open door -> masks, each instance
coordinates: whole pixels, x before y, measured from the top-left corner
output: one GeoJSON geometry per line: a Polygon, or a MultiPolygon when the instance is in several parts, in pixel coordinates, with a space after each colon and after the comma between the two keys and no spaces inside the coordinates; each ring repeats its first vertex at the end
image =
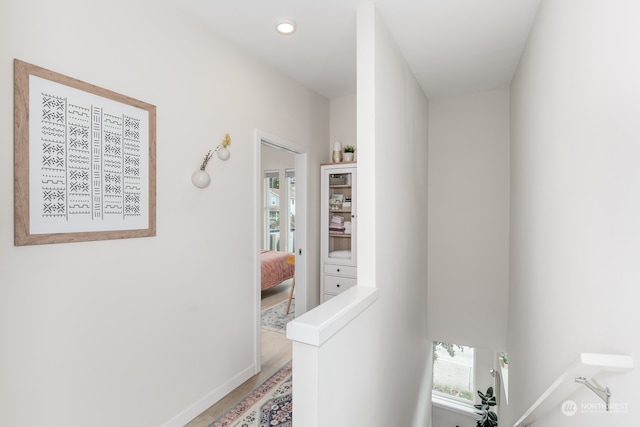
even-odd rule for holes
{"type": "Polygon", "coordinates": [[[307,311],[308,299],[308,268],[307,245],[308,215],[307,211],[308,207],[308,153],[300,153],[295,155],[296,187],[298,190],[296,194],[296,229],[295,233],[296,251],[296,296],[295,317],[298,317],[307,311]]]}
{"type": "Polygon", "coordinates": [[[295,294],[296,298],[295,311],[295,317],[299,317],[307,311],[308,307],[308,193],[308,148],[256,129],[255,136],[255,192],[255,239],[254,248],[255,264],[254,284],[255,294],[254,309],[255,317],[254,327],[256,353],[254,358],[255,364],[255,374],[261,370],[261,320],[260,316],[261,298],[261,279],[260,252],[263,232],[262,219],[263,215],[262,194],[263,190],[262,151],[264,145],[294,154],[296,188],[295,203],[295,235],[293,240],[295,244],[294,252],[295,256],[295,294]]]}

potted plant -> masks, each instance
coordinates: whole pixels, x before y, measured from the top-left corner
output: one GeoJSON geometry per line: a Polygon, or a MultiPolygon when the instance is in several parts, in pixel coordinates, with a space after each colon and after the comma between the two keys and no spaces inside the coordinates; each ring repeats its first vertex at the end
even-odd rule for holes
{"type": "Polygon", "coordinates": [[[476,427],[497,427],[498,423],[497,414],[491,408],[496,405],[496,398],[494,395],[493,387],[489,387],[484,395],[479,389],[477,392],[482,402],[473,406],[480,411],[476,413],[481,417],[476,422],[476,427]]]}
{"type": "Polygon", "coordinates": [[[355,147],[352,145],[346,145],[343,150],[344,150],[343,161],[348,162],[353,161],[354,157],[355,147]]]}

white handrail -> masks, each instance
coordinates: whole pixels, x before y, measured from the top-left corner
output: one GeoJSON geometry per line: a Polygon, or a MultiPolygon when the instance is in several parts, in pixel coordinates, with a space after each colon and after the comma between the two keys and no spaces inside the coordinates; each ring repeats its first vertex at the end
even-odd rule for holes
{"type": "Polygon", "coordinates": [[[557,379],[552,384],[515,423],[512,427],[524,427],[529,425],[539,417],[543,415],[550,409],[562,401],[576,389],[575,377],[591,378],[597,375],[601,372],[616,372],[620,373],[632,371],[633,367],[633,357],[626,355],[585,353],[581,353],[578,359],[557,379]]]}

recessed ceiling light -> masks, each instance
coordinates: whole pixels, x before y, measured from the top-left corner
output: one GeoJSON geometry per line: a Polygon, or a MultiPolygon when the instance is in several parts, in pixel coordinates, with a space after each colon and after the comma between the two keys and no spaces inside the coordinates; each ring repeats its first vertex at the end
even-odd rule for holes
{"type": "Polygon", "coordinates": [[[284,20],[279,20],[276,25],[276,31],[280,34],[285,35],[289,35],[293,34],[296,30],[296,25],[294,21],[289,19],[282,19],[284,20]]]}

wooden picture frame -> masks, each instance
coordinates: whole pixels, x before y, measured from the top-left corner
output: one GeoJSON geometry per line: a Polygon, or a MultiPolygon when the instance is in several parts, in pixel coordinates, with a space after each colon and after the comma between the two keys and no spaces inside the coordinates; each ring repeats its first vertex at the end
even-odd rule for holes
{"type": "Polygon", "coordinates": [[[146,103],[16,59],[14,63],[14,244],[18,246],[156,236],[156,107],[146,103]]]}

